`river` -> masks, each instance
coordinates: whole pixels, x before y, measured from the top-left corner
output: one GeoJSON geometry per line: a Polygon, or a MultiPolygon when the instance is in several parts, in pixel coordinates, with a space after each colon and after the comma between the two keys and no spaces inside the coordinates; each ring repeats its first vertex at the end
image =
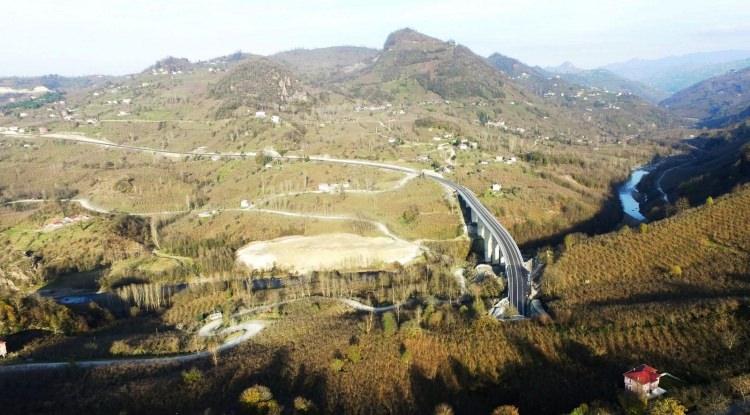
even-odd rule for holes
{"type": "Polygon", "coordinates": [[[650,173],[648,170],[640,168],[639,169],[633,170],[627,182],[626,182],[618,188],[619,197],[624,213],[634,219],[640,222],[646,221],[645,216],[641,213],[638,198],[636,197],[639,193],[637,189],[637,186],[643,178],[650,173]]]}

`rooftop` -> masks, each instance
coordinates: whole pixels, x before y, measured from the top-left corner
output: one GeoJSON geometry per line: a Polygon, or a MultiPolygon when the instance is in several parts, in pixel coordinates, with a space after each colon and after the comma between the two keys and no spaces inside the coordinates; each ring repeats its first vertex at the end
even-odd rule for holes
{"type": "Polygon", "coordinates": [[[645,364],[643,364],[634,368],[629,371],[624,373],[624,376],[629,378],[641,384],[645,384],[654,382],[658,380],[660,376],[657,370],[654,368],[645,364]]]}

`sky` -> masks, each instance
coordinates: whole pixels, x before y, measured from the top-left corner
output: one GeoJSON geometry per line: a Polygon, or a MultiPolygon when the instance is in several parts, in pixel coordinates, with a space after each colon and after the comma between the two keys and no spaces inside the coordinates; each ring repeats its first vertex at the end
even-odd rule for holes
{"type": "Polygon", "coordinates": [[[205,1],[183,0],[25,0],[0,2],[0,76],[29,76],[53,73],[64,75],[101,74],[117,75],[138,72],[165,56],[187,57],[191,60],[209,59],[239,50],[264,55],[300,47],[309,48],[342,45],[381,47],[390,32],[406,26],[444,40],[452,39],[485,56],[497,51],[533,65],[548,66],[570,61],[580,67],[589,68],[633,58],[653,58],[697,52],[750,48],[750,0],[468,0],[453,1],[445,0],[273,0],[219,0],[205,1]]]}

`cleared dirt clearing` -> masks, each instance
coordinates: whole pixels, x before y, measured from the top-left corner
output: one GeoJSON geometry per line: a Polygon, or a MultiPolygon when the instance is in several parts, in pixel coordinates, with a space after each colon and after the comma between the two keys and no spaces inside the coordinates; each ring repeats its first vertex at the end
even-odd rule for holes
{"type": "Polygon", "coordinates": [[[421,249],[419,245],[386,237],[367,237],[346,233],[337,233],[311,236],[289,236],[268,241],[254,242],[238,250],[237,255],[238,261],[252,269],[271,269],[275,265],[279,268],[303,272],[317,270],[344,269],[348,270],[371,269],[381,264],[397,262],[404,264],[409,262],[421,254],[421,249]]]}

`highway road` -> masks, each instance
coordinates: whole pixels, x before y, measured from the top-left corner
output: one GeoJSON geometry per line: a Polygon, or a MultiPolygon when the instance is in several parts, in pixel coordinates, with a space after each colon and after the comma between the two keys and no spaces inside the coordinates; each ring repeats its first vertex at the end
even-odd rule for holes
{"type": "Polygon", "coordinates": [[[493,237],[499,244],[502,255],[505,260],[505,270],[508,281],[508,298],[510,302],[517,310],[520,315],[525,316],[530,288],[528,278],[528,272],[524,266],[524,262],[520,250],[510,234],[479,200],[473,192],[466,187],[446,179],[430,175],[435,180],[455,190],[470,208],[475,211],[478,217],[488,229],[493,237]]]}
{"type": "MultiPolygon", "coordinates": [[[[528,279],[529,274],[523,264],[523,259],[520,250],[510,234],[487,209],[481,203],[474,193],[466,187],[449,180],[434,172],[367,160],[344,159],[319,156],[301,156],[288,155],[275,157],[280,159],[295,160],[311,160],[309,161],[365,166],[411,174],[422,174],[454,190],[485,225],[495,241],[499,244],[502,255],[505,260],[505,268],[508,281],[508,298],[510,302],[522,316],[526,315],[527,303],[530,287],[528,279]]],[[[59,134],[40,135],[20,134],[4,134],[16,138],[35,138],[58,139],[80,143],[171,156],[200,156],[230,158],[242,158],[255,156],[255,152],[239,153],[201,152],[180,152],[155,149],[147,147],[117,144],[102,140],[59,134]]]]}

